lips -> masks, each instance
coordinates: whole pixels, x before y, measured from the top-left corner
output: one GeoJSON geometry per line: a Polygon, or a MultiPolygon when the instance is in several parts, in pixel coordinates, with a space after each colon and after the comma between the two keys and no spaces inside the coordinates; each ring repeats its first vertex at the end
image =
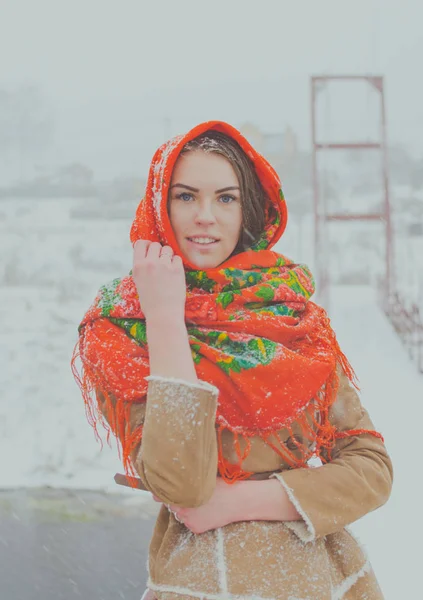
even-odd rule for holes
{"type": "Polygon", "coordinates": [[[201,239],[203,238],[207,238],[211,239],[215,241],[219,241],[219,239],[214,237],[215,236],[203,235],[197,235],[195,236],[191,236],[186,238],[190,241],[195,241],[195,238],[201,239]]]}
{"type": "Polygon", "coordinates": [[[198,236],[197,239],[190,237],[186,239],[193,244],[198,244],[204,246],[214,244],[219,241],[219,239],[206,235],[202,235],[204,236],[198,236]],[[200,242],[201,239],[208,239],[212,241],[206,242],[200,242]]]}
{"type": "Polygon", "coordinates": [[[189,238],[187,238],[187,240],[193,247],[198,249],[201,250],[206,250],[217,244],[220,241],[216,239],[215,241],[211,242],[197,242],[189,238]]]}

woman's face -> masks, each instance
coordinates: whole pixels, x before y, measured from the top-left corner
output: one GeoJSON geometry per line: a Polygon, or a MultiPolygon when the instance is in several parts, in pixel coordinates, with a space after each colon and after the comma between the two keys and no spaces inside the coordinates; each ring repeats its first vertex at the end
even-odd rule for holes
{"type": "Polygon", "coordinates": [[[215,153],[196,150],[182,154],[177,160],[173,171],[169,191],[169,203],[168,207],[170,220],[179,248],[186,259],[201,269],[207,269],[217,267],[229,257],[235,248],[241,233],[242,215],[239,182],[233,167],[227,159],[215,153]]]}

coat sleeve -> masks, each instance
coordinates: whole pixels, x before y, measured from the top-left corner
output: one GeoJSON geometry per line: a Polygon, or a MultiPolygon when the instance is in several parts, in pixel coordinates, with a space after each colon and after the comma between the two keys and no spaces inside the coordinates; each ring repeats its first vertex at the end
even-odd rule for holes
{"type": "Polygon", "coordinates": [[[131,405],[130,428],[131,432],[143,424],[142,440],[131,453],[132,462],[146,489],[158,497],[166,504],[173,504],[183,507],[196,507],[206,503],[212,495],[216,484],[217,468],[217,445],[215,425],[218,392],[217,388],[203,381],[192,383],[181,380],[156,376],[148,376],[147,403],[131,405]]]}
{"type": "MultiPolygon", "coordinates": [[[[393,477],[392,463],[382,440],[370,434],[362,434],[338,439],[332,451],[330,462],[315,468],[298,468],[274,475],[284,487],[290,499],[303,519],[285,524],[297,534],[302,541],[308,542],[335,532],[381,506],[388,500],[391,492],[393,477]]],[[[330,412],[330,419],[339,431],[356,430],[374,430],[374,426],[362,404],[356,391],[343,373],[340,377],[340,386],[337,399],[330,412]]]]}

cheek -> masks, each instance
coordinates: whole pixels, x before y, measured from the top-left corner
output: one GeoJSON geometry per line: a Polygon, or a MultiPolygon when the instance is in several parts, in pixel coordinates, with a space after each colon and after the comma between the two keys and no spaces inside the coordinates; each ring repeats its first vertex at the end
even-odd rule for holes
{"type": "Polygon", "coordinates": [[[238,239],[241,233],[242,229],[242,215],[243,214],[239,213],[231,220],[230,226],[231,232],[233,237],[236,237],[238,239]]]}

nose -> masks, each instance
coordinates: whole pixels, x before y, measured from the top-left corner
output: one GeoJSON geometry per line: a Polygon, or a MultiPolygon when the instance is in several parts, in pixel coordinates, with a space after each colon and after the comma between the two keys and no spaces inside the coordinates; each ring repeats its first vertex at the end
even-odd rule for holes
{"type": "Polygon", "coordinates": [[[213,202],[200,202],[197,204],[195,218],[196,223],[201,224],[206,224],[215,223],[216,219],[213,208],[213,202]]]}

